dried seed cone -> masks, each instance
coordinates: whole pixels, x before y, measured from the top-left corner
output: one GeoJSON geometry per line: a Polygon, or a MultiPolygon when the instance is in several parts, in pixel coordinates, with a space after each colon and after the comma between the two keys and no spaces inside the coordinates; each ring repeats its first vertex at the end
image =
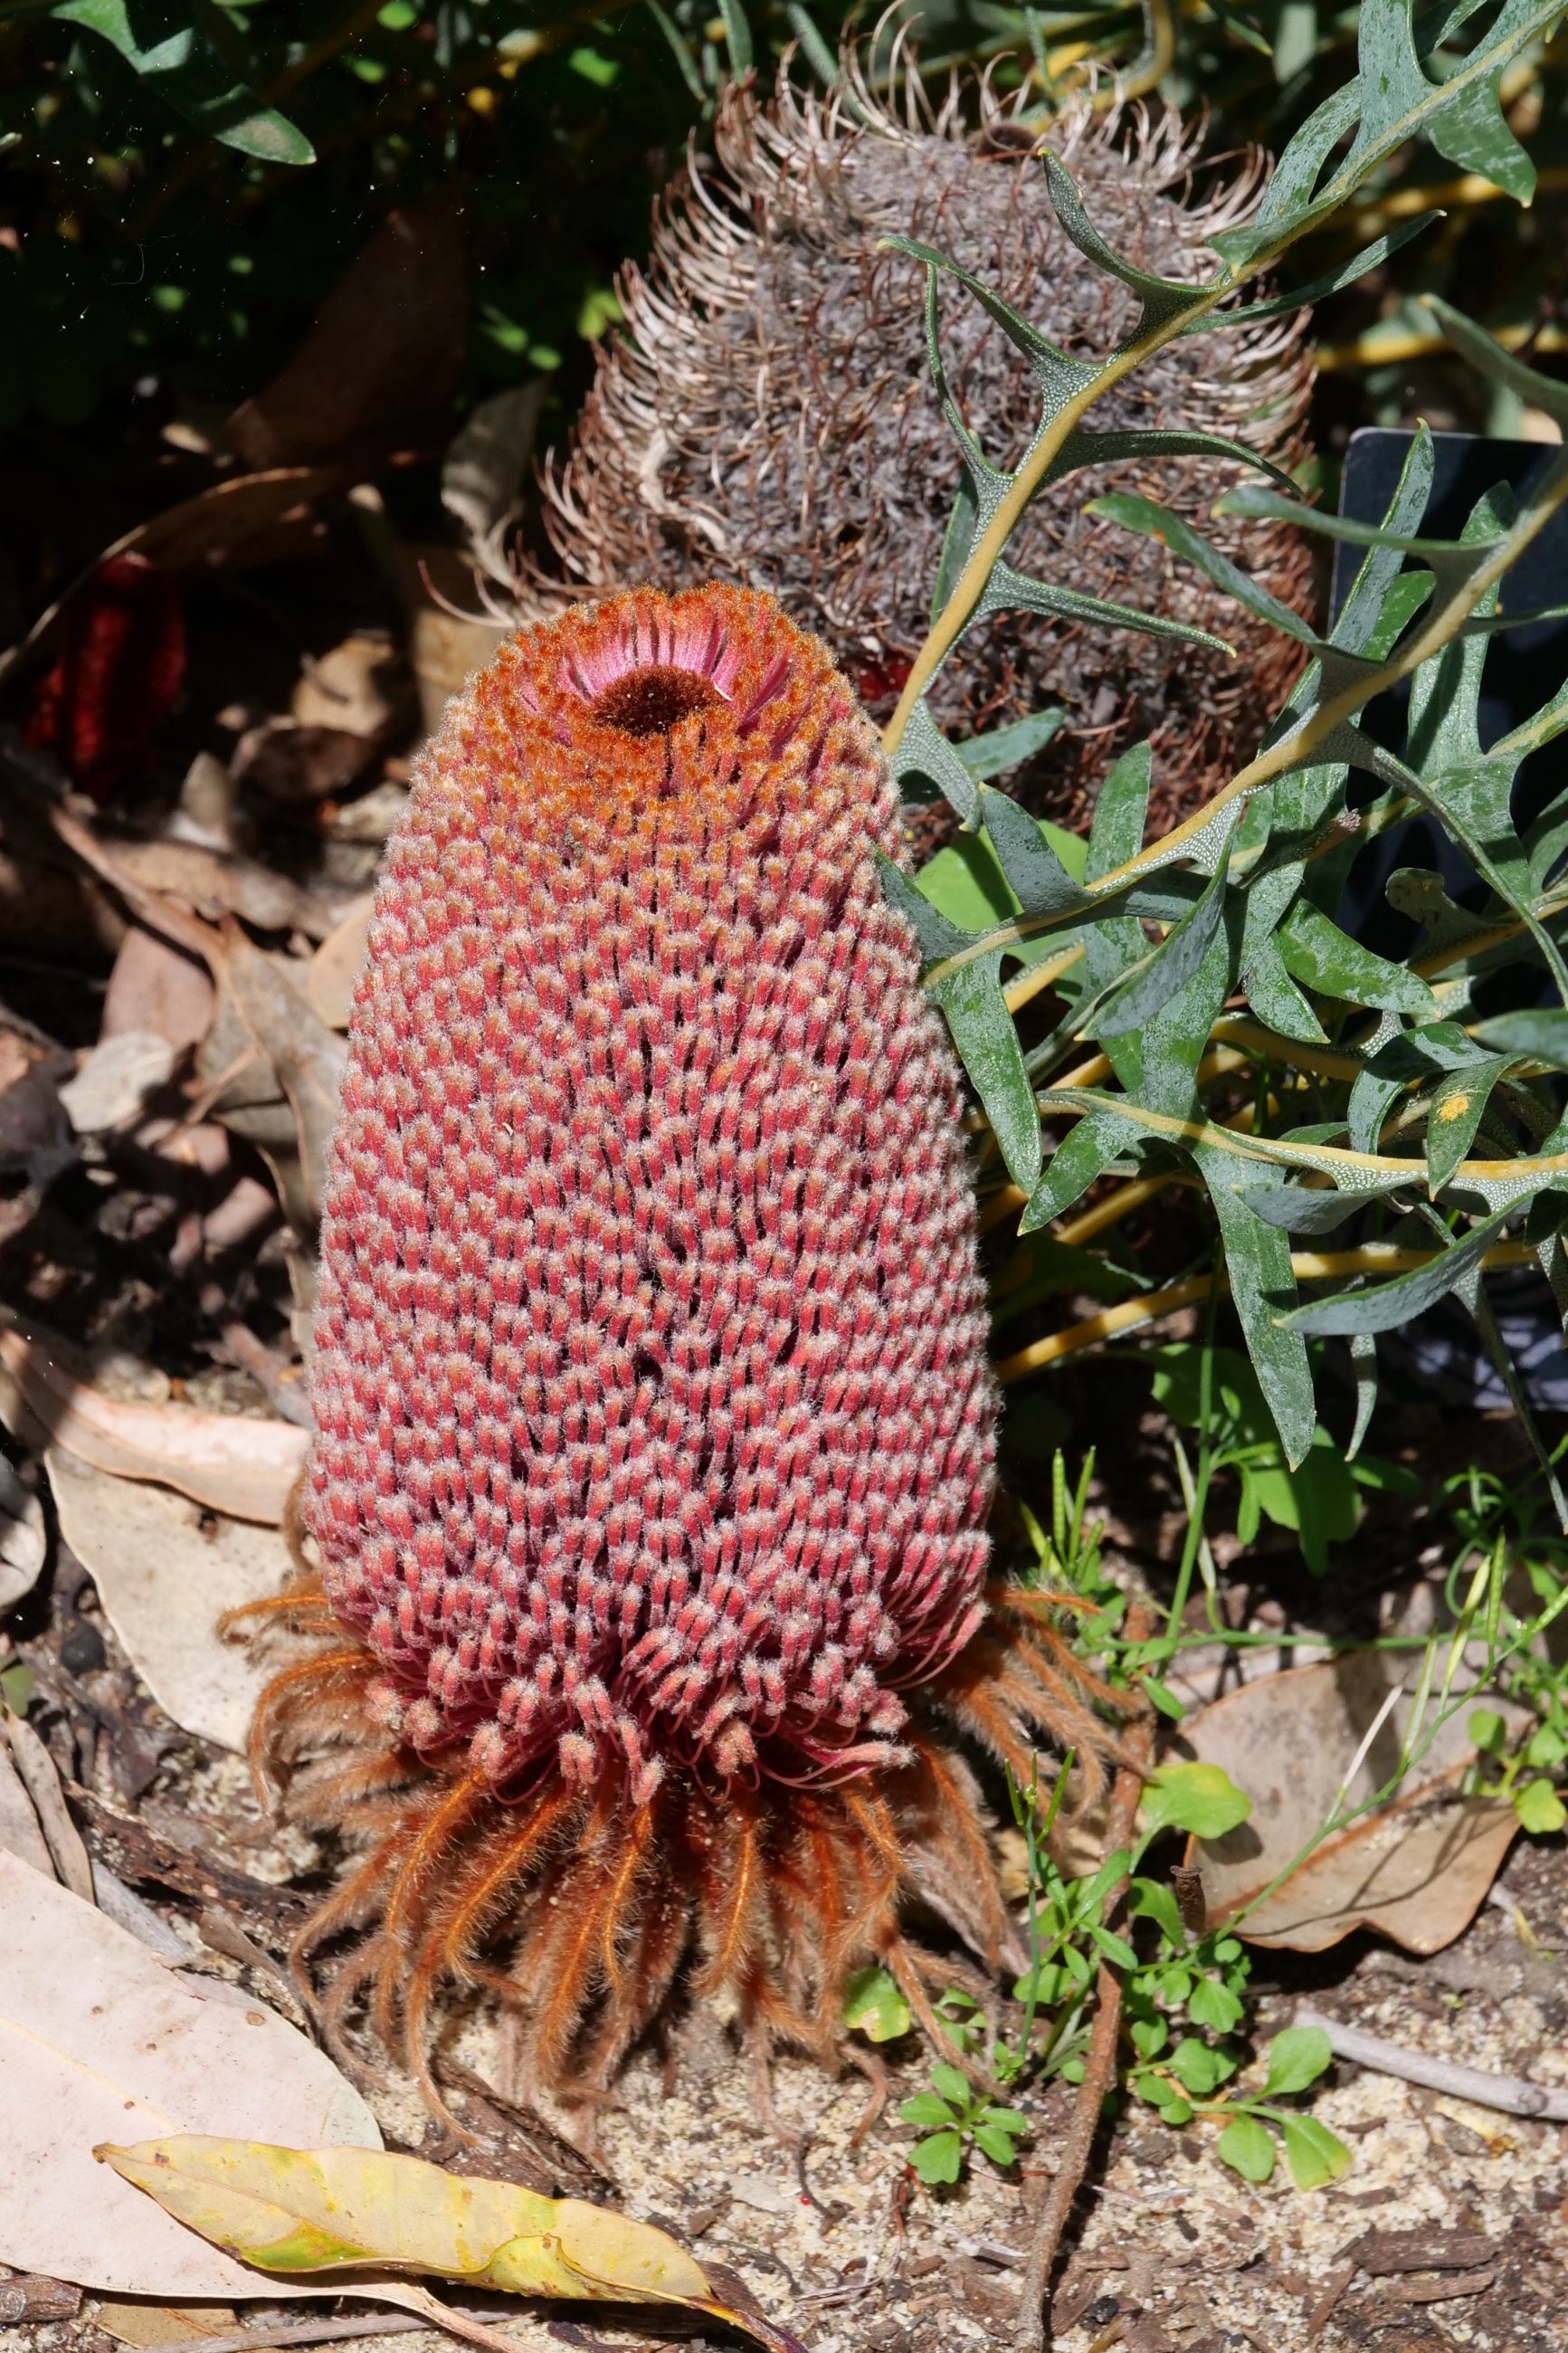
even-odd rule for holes
{"type": "MultiPolygon", "coordinates": [[[[1136,322],[1136,299],[1068,244],[1049,203],[1038,151],[1049,144],[1079,179],[1091,216],[1115,249],[1155,275],[1197,280],[1214,267],[1203,235],[1247,216],[1264,185],[1258,159],[1201,203],[1191,193],[1196,139],[1172,111],[1072,112],[1038,135],[984,91],[958,92],[933,116],[913,75],[883,106],[859,80],[852,51],[841,90],[823,98],[781,81],[765,104],[748,82],[728,90],[714,125],[715,163],[691,158],[657,208],[649,268],[623,273],[624,327],[606,343],[565,462],[546,470],[544,518],[554,553],[517,583],[521,611],[538,617],[578,596],[647,580],[670,588],[717,573],[774,594],[794,618],[823,635],[870,707],[889,710],[922,638],[961,462],[930,380],[918,264],[878,247],[895,231],[935,243],[1074,354],[1104,355],[1136,322]]],[[[1239,659],[1150,638],[1005,614],[968,632],[936,685],[932,704],[962,733],[1053,705],[1069,720],[1020,787],[1032,807],[1076,825],[1117,752],[1145,734],[1156,739],[1156,821],[1167,821],[1248,758],[1300,663],[1300,651],[1150,542],[1082,517],[1083,504],[1105,489],[1139,489],[1199,523],[1288,604],[1303,604],[1310,574],[1305,544],[1289,528],[1209,524],[1209,507],[1247,469],[1191,458],[1086,470],[1037,499],[1008,552],[1019,569],[1220,635],[1239,659]]],[[[1177,427],[1223,433],[1288,468],[1300,457],[1311,373],[1300,317],[1202,334],[1171,345],[1094,407],[1096,428],[1177,427]]],[[[944,354],[966,418],[994,464],[1015,464],[1036,430],[1039,395],[1025,363],[969,298],[948,287],[942,300],[944,354]]]]}
{"type": "Polygon", "coordinates": [[[341,1987],[375,1978],[384,2026],[401,2002],[417,2058],[426,2005],[442,1976],[473,1977],[499,1930],[515,1953],[500,1988],[528,2006],[538,2082],[601,2076],[655,2008],[689,1950],[742,1993],[752,2025],[829,2045],[843,1971],[868,1950],[898,1949],[901,1889],[944,1856],[950,1911],[993,1959],[1005,1938],[963,1766],[931,1756],[933,1704],[1022,1764],[1031,1722],[1096,1734],[1051,1657],[1008,1610],[984,1625],[994,1404],[952,1050],[921,990],[911,936],[880,896],[872,847],[896,842],[897,804],[868,726],[825,649],[750,591],[626,596],[513,641],[452,709],[425,763],[378,894],[325,1205],[306,1522],[323,1557],[322,1594],[294,1612],[353,1638],[281,1673],[258,1723],[263,1756],[317,1759],[292,1785],[302,1819],[342,1824],[369,1854],[312,1932],[382,1923],[341,1987]]]}

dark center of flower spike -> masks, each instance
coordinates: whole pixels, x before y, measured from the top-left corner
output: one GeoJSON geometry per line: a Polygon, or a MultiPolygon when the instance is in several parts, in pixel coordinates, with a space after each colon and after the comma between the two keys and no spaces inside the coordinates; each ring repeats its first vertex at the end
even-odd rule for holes
{"type": "Polygon", "coordinates": [[[590,706],[593,720],[637,739],[669,733],[678,723],[692,712],[719,707],[723,699],[705,675],[670,665],[652,665],[630,670],[601,692],[590,706]]]}

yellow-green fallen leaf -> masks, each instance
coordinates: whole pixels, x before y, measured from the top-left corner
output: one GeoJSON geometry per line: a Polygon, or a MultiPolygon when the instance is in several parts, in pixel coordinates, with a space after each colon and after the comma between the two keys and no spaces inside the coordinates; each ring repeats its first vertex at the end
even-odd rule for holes
{"type": "MultiPolygon", "coordinates": [[[[550,2200],[507,2182],[452,2175],[420,2158],[349,2146],[311,2151],[201,2136],[179,2136],[123,2147],[102,2144],[94,2152],[181,2221],[239,2258],[266,2271],[293,2274],[365,2267],[425,2274],[528,2296],[674,2304],[700,2310],[748,2331],[777,2353],[801,2353],[797,2339],[721,2298],[701,2265],[667,2233],[579,2200],[550,2200]]],[[[461,2316],[450,2315],[447,2324],[499,2343],[461,2316]]]]}

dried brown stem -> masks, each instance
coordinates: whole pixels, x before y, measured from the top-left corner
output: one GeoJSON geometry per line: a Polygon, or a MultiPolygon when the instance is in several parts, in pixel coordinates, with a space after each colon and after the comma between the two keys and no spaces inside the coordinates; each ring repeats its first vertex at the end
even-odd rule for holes
{"type": "MultiPolygon", "coordinates": [[[[1071,2124],[1030,2245],[1020,2305],[1020,2340],[1036,2342],[1049,2353],[1048,2290],[1060,2243],[1090,2158],[1104,2101],[1114,2082],[1122,1990],[1121,1975],[1104,1960],[1098,1972],[1094,2026],[1071,2124]]],[[[1152,1755],[1155,1728],[1154,1714],[1146,1702],[1142,1715],[1129,1724],[1122,1737],[1129,1760],[1119,1766],[1112,1784],[1103,1852],[1108,1856],[1131,1845],[1137,1809],[1152,1755]]],[[[1134,1601],[1127,1613],[1126,1640],[1134,1644],[1146,1641],[1152,1630],[1152,1616],[1146,1605],[1134,1601]]],[[[1121,1898],[1111,1897],[1105,1915],[1109,1923],[1121,1898]]]]}

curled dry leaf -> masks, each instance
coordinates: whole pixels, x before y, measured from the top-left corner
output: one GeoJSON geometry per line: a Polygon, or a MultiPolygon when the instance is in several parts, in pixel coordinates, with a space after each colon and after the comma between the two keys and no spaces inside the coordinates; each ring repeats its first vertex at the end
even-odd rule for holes
{"type": "Polygon", "coordinates": [[[744,2330],[780,2353],[800,2353],[795,2339],[767,2321],[742,2313],[719,2294],[698,2261],[664,2232],[575,2198],[551,2200],[509,2182],[451,2174],[423,2159],[356,2147],[308,2150],[189,2136],[135,2146],[106,2146],[96,2153],[194,2230],[270,2273],[329,2273],[369,2264],[404,2269],[522,2295],[674,2305],[702,2312],[744,2330]]]}
{"type": "MultiPolygon", "coordinates": [[[[326,2141],[378,2148],[379,2132],[366,2105],[322,2052],[258,2002],[210,1998],[166,1967],[132,1936],[14,1856],[0,1854],[0,2262],[115,2294],[211,2300],[310,2294],[309,2284],[260,2278],[168,2217],[93,2163],[92,2147],[116,2133],[154,2138],[217,2126],[308,2147],[326,2141]]],[[[405,2303],[400,2284],[356,2284],[356,2292],[405,2303]]]]}
{"type": "Polygon", "coordinates": [[[15,1386],[0,1381],[0,1413],[15,1434],[36,1443],[41,1439],[120,1480],[158,1482],[231,1517],[277,1526],[303,1461],[309,1440],[307,1431],[289,1422],[110,1398],[93,1388],[58,1340],[29,1339],[15,1329],[0,1331],[0,1366],[15,1386]]]}
{"type": "Polygon", "coordinates": [[[1221,1839],[1190,1843],[1186,1861],[1200,1865],[1210,1925],[1232,1924],[1248,1942],[1309,1951],[1324,1949],[1361,1926],[1373,1927],[1415,1953],[1436,1953],[1461,1934],[1482,1902],[1519,1825],[1511,1805],[1457,1797],[1457,1786],[1475,1757],[1463,1709],[1444,1726],[1394,1800],[1329,1839],[1271,1894],[1263,1893],[1321,1831],[1340,1799],[1342,1812],[1366,1803],[1394,1774],[1414,1703],[1405,1690],[1378,1725],[1394,1678],[1412,1671],[1402,1655],[1368,1651],[1261,1679],[1222,1698],[1184,1725],[1184,1741],[1201,1760],[1221,1766],[1253,1799],[1251,1817],[1221,1839]],[[1379,1726],[1359,1765],[1352,1766],[1375,1724],[1379,1726]]]}
{"type": "Polygon", "coordinates": [[[46,1456],[62,1534],[93,1579],[102,1608],[137,1672],[166,1715],[189,1733],[235,1753],[244,1752],[252,1710],[268,1675],[246,1646],[222,1639],[216,1630],[222,1613],[278,1593],[287,1580],[290,1562],[283,1538],[272,1529],[205,1514],[193,1502],[161,1486],[128,1482],[90,1467],[57,1447],[46,1456]]]}

